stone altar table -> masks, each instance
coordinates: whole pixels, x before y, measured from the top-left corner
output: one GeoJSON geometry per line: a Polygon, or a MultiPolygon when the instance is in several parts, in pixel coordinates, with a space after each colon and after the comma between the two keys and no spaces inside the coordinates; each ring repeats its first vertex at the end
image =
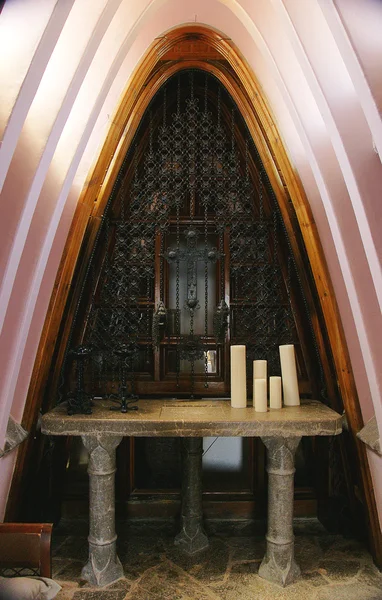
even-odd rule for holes
{"type": "Polygon", "coordinates": [[[282,586],[289,585],[299,574],[300,570],[294,559],[293,513],[294,479],[294,458],[301,436],[338,435],[342,430],[342,419],[339,414],[318,401],[307,401],[298,406],[270,409],[265,413],[255,412],[252,407],[237,409],[231,407],[230,401],[209,399],[195,401],[143,399],[138,402],[138,410],[126,414],[110,411],[111,402],[97,400],[91,415],[67,415],[65,402],[42,417],[42,433],[49,435],[80,436],[89,452],[90,504],[89,559],[82,572],[83,577],[93,584],[104,586],[123,576],[123,569],[116,552],[114,475],[115,471],[115,450],[123,437],[183,437],[182,530],[174,542],[188,552],[193,553],[207,547],[208,541],[202,526],[201,478],[202,450],[202,436],[221,436],[260,437],[267,448],[268,508],[267,550],[259,570],[259,575],[282,586]]]}

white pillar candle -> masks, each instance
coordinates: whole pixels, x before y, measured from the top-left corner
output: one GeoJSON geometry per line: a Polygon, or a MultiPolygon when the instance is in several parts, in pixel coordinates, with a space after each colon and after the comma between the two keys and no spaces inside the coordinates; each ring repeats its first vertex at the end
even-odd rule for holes
{"type": "Polygon", "coordinates": [[[253,379],[267,379],[267,361],[265,360],[254,360],[253,363],[253,379]]]}
{"type": "Polygon", "coordinates": [[[300,400],[299,393],[297,373],[294,346],[292,345],[279,345],[282,380],[284,400],[284,406],[295,406],[300,404],[300,400]]]}
{"type": "Polygon", "coordinates": [[[267,412],[267,379],[255,379],[254,384],[254,391],[255,395],[254,402],[254,407],[256,412],[267,412]]]}
{"type": "Polygon", "coordinates": [[[270,400],[270,408],[276,409],[280,409],[282,406],[281,382],[281,377],[277,376],[273,376],[269,378],[270,400]]]}
{"type": "Polygon", "coordinates": [[[233,345],[230,350],[231,354],[231,406],[235,408],[245,408],[247,404],[246,375],[246,345],[233,345]]]}
{"type": "Polygon", "coordinates": [[[267,361],[265,360],[254,360],[253,363],[253,406],[255,406],[255,380],[258,379],[267,379],[267,361]]]}

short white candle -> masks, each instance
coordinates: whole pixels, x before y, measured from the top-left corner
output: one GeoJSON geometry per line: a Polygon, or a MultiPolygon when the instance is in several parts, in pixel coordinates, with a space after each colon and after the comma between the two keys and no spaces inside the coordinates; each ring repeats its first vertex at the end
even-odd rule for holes
{"type": "Polygon", "coordinates": [[[297,370],[296,366],[294,346],[292,345],[279,345],[282,380],[284,401],[284,406],[295,406],[300,404],[299,390],[298,385],[297,370]]]}
{"type": "Polygon", "coordinates": [[[277,376],[272,376],[269,378],[270,400],[270,408],[277,409],[283,408],[282,407],[281,381],[281,377],[277,376]]]}
{"type": "Polygon", "coordinates": [[[245,408],[247,404],[246,375],[246,345],[233,345],[230,350],[231,354],[231,406],[234,408],[245,408]]]}
{"type": "Polygon", "coordinates": [[[254,407],[256,412],[267,412],[267,379],[255,379],[254,384],[255,397],[254,400],[254,407]]]}
{"type": "Polygon", "coordinates": [[[267,361],[265,360],[254,360],[253,363],[253,406],[255,406],[255,380],[258,379],[267,379],[267,361]]]}
{"type": "Polygon", "coordinates": [[[253,379],[267,379],[267,361],[265,360],[254,360],[253,363],[253,379]]]}

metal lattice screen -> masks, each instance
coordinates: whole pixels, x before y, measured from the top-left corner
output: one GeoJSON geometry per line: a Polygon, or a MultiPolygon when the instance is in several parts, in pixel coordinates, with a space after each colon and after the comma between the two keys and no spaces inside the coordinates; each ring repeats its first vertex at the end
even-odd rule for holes
{"type": "Polygon", "coordinates": [[[254,359],[266,358],[270,375],[280,373],[278,345],[298,342],[290,292],[290,280],[294,265],[282,219],[263,166],[240,114],[224,87],[212,76],[200,71],[186,71],[170,79],[158,93],[143,117],[139,130],[122,166],[105,212],[102,226],[92,256],[77,313],[82,315],[82,323],[75,319],[62,375],[73,389],[68,394],[70,411],[90,411],[93,396],[118,396],[124,406],[136,397],[137,388],[150,389],[148,382],[169,382],[164,390],[175,395],[180,388],[192,397],[202,386],[207,390],[213,381],[227,381],[228,365],[226,348],[231,344],[247,345],[248,374],[254,359]],[[214,360],[219,366],[210,367],[214,360]]]}

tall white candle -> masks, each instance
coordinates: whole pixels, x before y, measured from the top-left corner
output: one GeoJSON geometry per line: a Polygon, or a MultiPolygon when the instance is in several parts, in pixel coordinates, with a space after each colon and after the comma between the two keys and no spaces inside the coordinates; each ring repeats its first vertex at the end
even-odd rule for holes
{"type": "Polygon", "coordinates": [[[267,412],[267,379],[255,379],[254,384],[255,397],[254,400],[254,407],[256,412],[267,412]]]}
{"type": "Polygon", "coordinates": [[[279,345],[282,380],[284,400],[284,406],[295,406],[300,404],[299,390],[298,385],[297,370],[296,366],[294,346],[292,345],[279,345]]]}
{"type": "Polygon", "coordinates": [[[233,345],[230,350],[231,352],[231,406],[235,408],[245,408],[247,404],[246,375],[246,349],[245,345],[233,345]]]}
{"type": "Polygon", "coordinates": [[[281,382],[281,377],[277,376],[273,376],[269,378],[270,400],[270,408],[276,409],[280,409],[282,406],[281,382]]]}

